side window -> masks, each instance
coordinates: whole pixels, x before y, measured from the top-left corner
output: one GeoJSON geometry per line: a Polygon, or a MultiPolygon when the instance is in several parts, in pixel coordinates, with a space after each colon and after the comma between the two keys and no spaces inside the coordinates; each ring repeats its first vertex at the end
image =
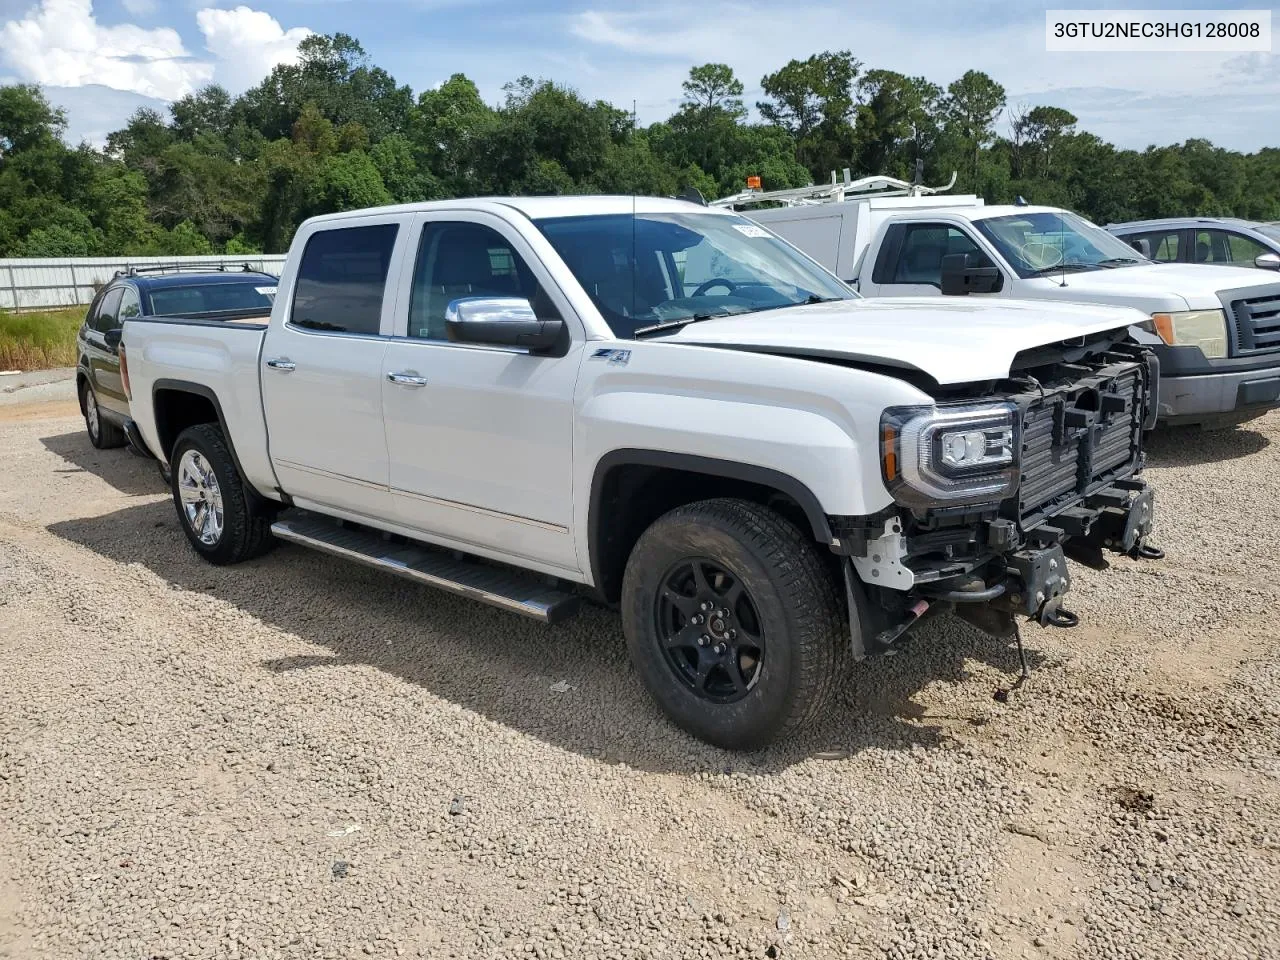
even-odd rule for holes
{"type": "Polygon", "coordinates": [[[337,228],[318,231],[308,240],[302,256],[294,291],[291,320],[294,325],[310,329],[368,334],[378,334],[387,274],[398,228],[395,223],[370,226],[337,228]]]}
{"type": "Polygon", "coordinates": [[[95,330],[104,333],[119,326],[118,318],[123,289],[118,287],[104,295],[92,325],[95,330]]]}
{"type": "Polygon", "coordinates": [[[1203,230],[1195,233],[1194,254],[1193,261],[1199,263],[1215,263],[1222,264],[1233,263],[1251,266],[1255,257],[1268,251],[1261,244],[1241,235],[1221,230],[1203,230]]]}
{"type": "Polygon", "coordinates": [[[1240,234],[1232,233],[1226,235],[1231,262],[1244,266],[1253,266],[1256,258],[1261,255],[1271,252],[1268,248],[1251,238],[1240,234]]]}
{"type": "Polygon", "coordinates": [[[424,224],[416,261],[409,311],[408,333],[409,337],[446,341],[445,317],[448,304],[455,299],[473,296],[497,296],[522,297],[531,301],[537,310],[540,295],[537,282],[524,260],[498,232],[480,224],[455,221],[435,221],[424,224]]]}
{"type": "Polygon", "coordinates": [[[126,320],[141,315],[140,299],[136,290],[132,287],[125,287],[121,301],[118,316],[118,323],[122,324],[126,320]]]}
{"type": "Polygon", "coordinates": [[[1140,239],[1149,242],[1152,259],[1159,262],[1177,262],[1179,258],[1179,239],[1181,235],[1181,230],[1159,231],[1135,235],[1128,235],[1122,238],[1127,243],[1140,239]]]}
{"type": "Polygon", "coordinates": [[[960,253],[970,254],[969,266],[990,266],[991,262],[970,237],[957,228],[941,224],[916,224],[907,226],[902,246],[890,283],[941,285],[942,260],[944,256],[960,253]]]}

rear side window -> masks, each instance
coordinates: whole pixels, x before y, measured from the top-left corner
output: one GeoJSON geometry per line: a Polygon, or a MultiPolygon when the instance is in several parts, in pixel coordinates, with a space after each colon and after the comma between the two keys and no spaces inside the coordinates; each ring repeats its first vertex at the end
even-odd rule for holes
{"type": "Polygon", "coordinates": [[[310,329],[367,334],[379,333],[383,297],[389,266],[398,228],[395,223],[317,231],[307,242],[299,268],[292,305],[291,321],[294,325],[310,329]]]}
{"type": "Polygon", "coordinates": [[[123,292],[122,288],[118,287],[107,292],[103,297],[92,325],[98,331],[104,333],[120,326],[118,316],[123,292]]]}
{"type": "Polygon", "coordinates": [[[1160,262],[1177,262],[1181,256],[1179,247],[1182,234],[1182,230],[1166,230],[1134,235],[1132,234],[1121,237],[1125,242],[1131,244],[1136,240],[1145,240],[1149,245],[1151,259],[1160,262]]]}

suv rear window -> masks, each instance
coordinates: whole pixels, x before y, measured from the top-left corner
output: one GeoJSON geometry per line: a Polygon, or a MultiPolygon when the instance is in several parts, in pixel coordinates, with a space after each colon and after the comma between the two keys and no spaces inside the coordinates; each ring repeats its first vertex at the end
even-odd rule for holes
{"type": "Polygon", "coordinates": [[[308,240],[301,260],[292,303],[291,321],[294,325],[310,329],[367,334],[379,333],[384,289],[398,228],[395,223],[370,226],[338,228],[318,231],[308,240]]]}
{"type": "Polygon", "coordinates": [[[264,279],[255,282],[233,283],[225,282],[201,285],[169,286],[152,290],[149,295],[153,313],[162,316],[179,314],[250,310],[260,308],[265,312],[270,312],[275,290],[275,283],[264,279]]]}

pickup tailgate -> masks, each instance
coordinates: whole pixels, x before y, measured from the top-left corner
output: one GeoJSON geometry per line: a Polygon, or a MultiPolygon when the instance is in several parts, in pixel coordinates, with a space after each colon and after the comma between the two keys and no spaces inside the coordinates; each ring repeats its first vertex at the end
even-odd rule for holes
{"type": "Polygon", "coordinates": [[[259,492],[270,492],[277,486],[268,456],[258,366],[268,318],[252,317],[218,320],[169,317],[131,318],[124,323],[122,338],[128,365],[130,389],[130,413],[150,451],[165,463],[176,436],[191,423],[218,420],[246,479],[259,492]]]}

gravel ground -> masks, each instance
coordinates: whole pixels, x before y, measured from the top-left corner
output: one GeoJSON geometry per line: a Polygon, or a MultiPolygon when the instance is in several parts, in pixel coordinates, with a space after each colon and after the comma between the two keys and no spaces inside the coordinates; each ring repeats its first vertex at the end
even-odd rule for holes
{"type": "Polygon", "coordinates": [[[667,726],[635,682],[615,617],[596,609],[555,630],[292,547],[231,570],[202,565],[187,547],[153,466],[122,451],[93,451],[70,400],[0,406],[0,956],[28,958],[595,957],[985,957],[1228,958],[1280,956],[1280,650],[1272,607],[1280,596],[1280,413],[1228,434],[1177,433],[1157,439],[1151,454],[1167,561],[1076,572],[1076,631],[1026,630],[1035,675],[1002,703],[994,697],[1016,671],[1015,654],[954,620],[930,624],[901,655],[857,667],[840,705],[810,734],[754,756],[725,754],[667,726]]]}

